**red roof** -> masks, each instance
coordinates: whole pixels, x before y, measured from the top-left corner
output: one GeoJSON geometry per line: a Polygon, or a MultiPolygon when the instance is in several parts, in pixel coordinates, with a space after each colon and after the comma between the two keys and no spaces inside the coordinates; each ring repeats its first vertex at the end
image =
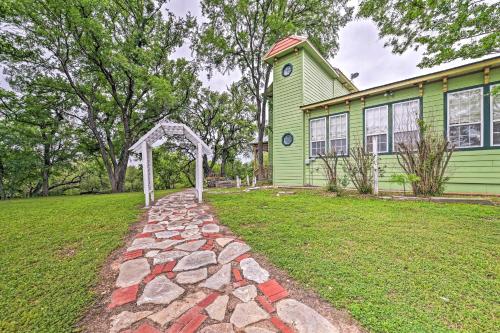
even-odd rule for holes
{"type": "Polygon", "coordinates": [[[267,53],[264,58],[268,58],[273,56],[279,53],[284,50],[289,48],[302,42],[307,39],[305,37],[295,36],[289,36],[275,43],[267,53]]]}

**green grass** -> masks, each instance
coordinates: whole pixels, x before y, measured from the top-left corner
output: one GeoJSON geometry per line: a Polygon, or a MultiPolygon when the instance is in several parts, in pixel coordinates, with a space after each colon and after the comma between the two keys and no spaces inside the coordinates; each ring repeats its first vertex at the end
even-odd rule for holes
{"type": "MultiPolygon", "coordinates": [[[[0,201],[0,332],[70,332],[75,330],[75,325],[95,296],[90,290],[97,280],[100,266],[112,250],[120,246],[129,226],[137,221],[144,198],[142,193],[127,193],[123,194],[82,196],[67,196],[7,201],[0,201]]],[[[167,193],[164,191],[156,194],[161,195],[167,193]]]]}
{"type": "Polygon", "coordinates": [[[498,332],[500,308],[499,258],[500,248],[500,211],[499,207],[458,204],[438,204],[426,202],[403,202],[351,197],[334,198],[311,192],[298,192],[297,194],[277,197],[274,191],[257,191],[248,193],[228,194],[208,194],[209,201],[215,206],[220,220],[247,241],[257,251],[267,256],[275,265],[286,270],[293,278],[314,289],[335,307],[346,309],[367,329],[374,332],[498,332]]]}

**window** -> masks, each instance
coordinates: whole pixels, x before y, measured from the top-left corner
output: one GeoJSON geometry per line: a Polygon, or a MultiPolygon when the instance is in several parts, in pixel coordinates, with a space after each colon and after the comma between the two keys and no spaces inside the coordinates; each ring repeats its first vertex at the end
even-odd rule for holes
{"type": "Polygon", "coordinates": [[[388,105],[383,105],[385,106],[376,107],[365,110],[365,145],[368,152],[373,152],[373,138],[377,136],[378,142],[378,152],[388,152],[388,105]]]}
{"type": "Polygon", "coordinates": [[[415,147],[419,137],[419,131],[418,122],[420,111],[420,104],[419,100],[412,100],[393,104],[393,150],[398,151],[400,147],[400,144],[404,144],[410,147],[415,147]]]}
{"type": "Polygon", "coordinates": [[[321,118],[319,119],[315,119],[310,121],[310,129],[311,151],[311,156],[317,156],[320,154],[324,155],[326,150],[326,118],[321,118]]]}
{"type": "Polygon", "coordinates": [[[348,129],[347,114],[343,114],[330,116],[329,121],[329,136],[330,144],[329,148],[331,152],[335,151],[339,155],[348,155],[348,129]]]}
{"type": "MultiPolygon", "coordinates": [[[[491,127],[492,131],[491,140],[491,144],[494,146],[500,146],[500,93],[495,94],[497,95],[490,94],[491,106],[491,122],[492,120],[491,127]]],[[[500,84],[496,86],[491,86],[489,91],[492,91],[494,87],[500,88],[500,84]]]]}
{"type": "Polygon", "coordinates": [[[483,101],[482,103],[483,91],[481,87],[457,92],[448,93],[447,98],[448,122],[448,138],[453,145],[458,148],[478,147],[482,146],[482,119],[483,101]]]}

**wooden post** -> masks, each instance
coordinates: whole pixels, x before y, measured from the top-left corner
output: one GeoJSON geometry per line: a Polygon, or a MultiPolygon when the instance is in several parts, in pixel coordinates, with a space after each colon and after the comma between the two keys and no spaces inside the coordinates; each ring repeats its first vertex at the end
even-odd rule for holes
{"type": "Polygon", "coordinates": [[[240,188],[241,186],[241,180],[239,176],[236,176],[236,184],[237,188],[240,188]]]}
{"type": "Polygon", "coordinates": [[[197,143],[197,147],[196,166],[196,178],[195,182],[198,201],[200,203],[202,202],[203,182],[203,167],[202,163],[203,163],[202,147],[201,143],[197,143]]]}
{"type": "Polygon", "coordinates": [[[250,182],[248,174],[246,177],[247,186],[250,186],[250,182]]]}
{"type": "Polygon", "coordinates": [[[379,183],[378,185],[379,179],[378,156],[378,137],[374,136],[372,141],[373,147],[374,162],[373,165],[374,171],[373,169],[374,175],[374,194],[378,196],[379,188],[379,183]]]}
{"type": "Polygon", "coordinates": [[[143,175],[143,189],[145,196],[145,208],[149,207],[150,203],[149,188],[149,176],[148,149],[148,145],[146,141],[145,140],[142,144],[142,150],[141,155],[142,159],[143,175]]]}
{"type": "Polygon", "coordinates": [[[148,145],[147,149],[148,159],[148,167],[149,191],[149,195],[151,203],[154,203],[154,187],[153,168],[152,148],[152,147],[148,145]]]}

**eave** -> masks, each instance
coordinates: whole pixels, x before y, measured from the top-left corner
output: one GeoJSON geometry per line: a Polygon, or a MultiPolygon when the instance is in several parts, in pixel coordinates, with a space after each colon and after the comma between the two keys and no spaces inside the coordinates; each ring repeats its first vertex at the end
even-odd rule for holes
{"type": "Polygon", "coordinates": [[[391,91],[394,91],[423,85],[429,83],[464,75],[482,71],[488,69],[500,67],[500,56],[492,58],[433,73],[423,75],[395,82],[367,89],[359,91],[346,95],[322,101],[304,105],[300,107],[303,111],[309,111],[314,109],[323,108],[342,103],[351,102],[351,101],[391,91]]]}

